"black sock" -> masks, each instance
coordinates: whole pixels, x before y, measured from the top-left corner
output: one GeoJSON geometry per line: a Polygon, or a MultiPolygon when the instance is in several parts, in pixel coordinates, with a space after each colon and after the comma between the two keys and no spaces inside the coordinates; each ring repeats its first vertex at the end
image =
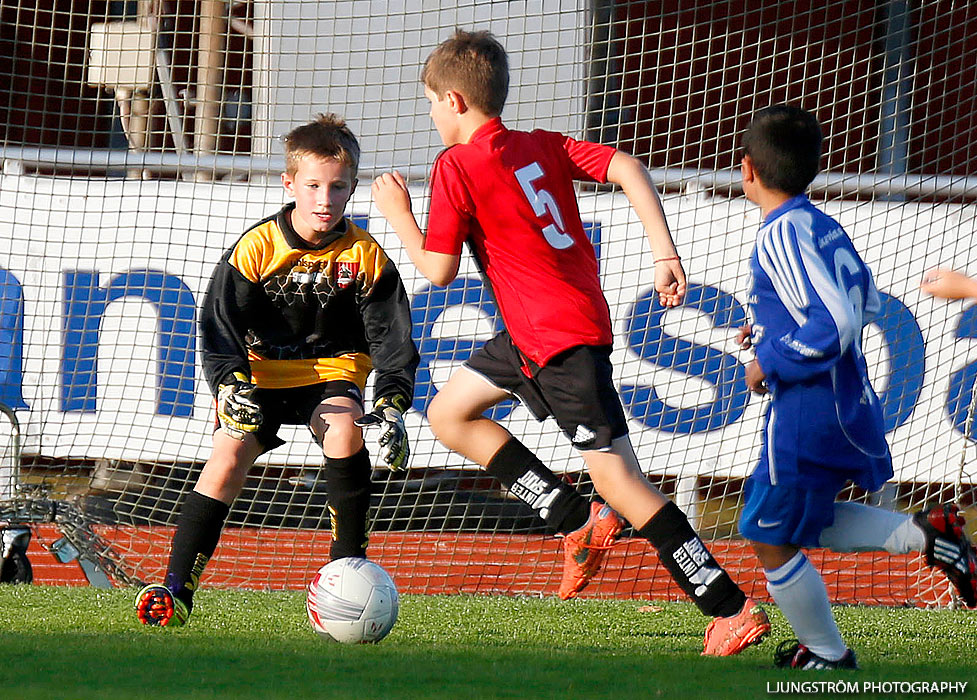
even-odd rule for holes
{"type": "Polygon", "coordinates": [[[690,597],[705,615],[727,617],[739,613],[746,599],[745,595],[713,557],[690,525],[686,515],[670,500],[638,533],[647,539],[658,551],[661,562],[684,592],[690,597]]]}
{"type": "Polygon", "coordinates": [[[176,531],[174,535],[166,580],[166,585],[188,608],[192,608],[192,596],[198,587],[200,577],[207,563],[212,556],[218,543],[223,526],[231,506],[192,490],[185,500],[178,519],[176,531]]]}
{"type": "Polygon", "coordinates": [[[532,452],[516,439],[512,438],[493,456],[486,468],[489,473],[498,479],[515,496],[535,510],[551,528],[558,532],[566,533],[581,527],[589,518],[589,502],[572,487],[554,474],[532,452]]]}
{"type": "Polygon", "coordinates": [[[332,533],[330,555],[332,560],[346,557],[365,557],[368,541],[368,523],[372,482],[372,468],[368,452],[365,446],[357,454],[344,458],[325,458],[325,477],[332,533]]]}

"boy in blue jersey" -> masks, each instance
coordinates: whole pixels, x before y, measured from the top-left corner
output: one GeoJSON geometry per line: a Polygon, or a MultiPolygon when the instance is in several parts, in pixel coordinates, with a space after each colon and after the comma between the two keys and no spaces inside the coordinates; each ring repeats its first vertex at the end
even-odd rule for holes
{"type": "Polygon", "coordinates": [[[761,456],[745,487],[745,502],[739,525],[763,567],[769,593],[787,618],[799,640],[783,643],[776,653],[777,665],[804,669],[857,668],[855,656],[842,640],[832,615],[824,582],[800,548],[824,546],[835,551],[926,552],[927,563],[944,571],[967,606],[977,607],[977,556],[963,529],[963,518],[954,504],[928,508],[912,516],[854,503],[834,502],[837,495],[849,480],[867,491],[877,490],[893,474],[880,401],[872,388],[861,348],[862,329],[880,311],[880,297],[869,271],[841,226],[811,204],[804,192],[817,173],[822,141],[821,128],[811,112],[780,104],[757,112],[745,135],[741,169],[745,196],[762,209],[763,220],[751,258],[750,325],[741,329],[736,341],[756,352],[746,369],[746,383],[752,392],[769,395],[761,456]]]}

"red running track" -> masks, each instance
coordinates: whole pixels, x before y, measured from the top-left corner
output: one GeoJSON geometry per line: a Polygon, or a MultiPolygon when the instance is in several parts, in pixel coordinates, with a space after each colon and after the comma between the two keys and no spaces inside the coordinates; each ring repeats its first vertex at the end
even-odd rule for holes
{"type": "MultiPolygon", "coordinates": [[[[559,539],[537,535],[499,535],[472,533],[397,532],[372,534],[369,556],[390,571],[402,593],[427,594],[491,594],[556,596],[563,562],[559,539]]],[[[237,528],[225,530],[219,547],[204,576],[203,586],[279,590],[304,588],[317,569],[327,561],[330,537],[327,531],[237,528]]],[[[809,550],[808,555],[824,577],[833,602],[897,606],[914,605],[923,607],[948,602],[945,583],[926,569],[919,555],[890,555],[882,553],[837,554],[824,550],[809,550]]],[[[603,570],[580,597],[590,598],[681,600],[686,598],[659,564],[653,549],[642,539],[624,539],[609,553],[603,570]]],[[[162,580],[173,529],[166,527],[102,527],[98,531],[134,567],[139,578],[149,581],[162,580]]],[[[740,540],[713,541],[709,549],[746,593],[757,600],[769,600],[759,565],[748,546],[740,540]]],[[[44,548],[60,536],[51,524],[37,527],[28,552],[37,584],[84,585],[88,584],[77,563],[61,564],[44,548]]]]}

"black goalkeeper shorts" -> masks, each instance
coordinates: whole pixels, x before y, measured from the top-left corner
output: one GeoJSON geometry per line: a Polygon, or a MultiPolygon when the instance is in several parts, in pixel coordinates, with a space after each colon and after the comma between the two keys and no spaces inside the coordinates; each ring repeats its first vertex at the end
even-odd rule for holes
{"type": "MultiPolygon", "coordinates": [[[[250,398],[261,407],[263,419],[254,436],[266,453],[286,443],[277,434],[282,425],[307,425],[317,442],[321,447],[325,432],[325,424],[315,413],[316,408],[325,400],[333,397],[344,396],[354,399],[363,407],[363,396],[358,386],[352,382],[341,380],[333,380],[306,386],[280,389],[256,388],[250,398]]],[[[215,431],[220,427],[219,420],[215,417],[215,431]]]]}
{"type": "Polygon", "coordinates": [[[519,399],[540,422],[551,415],[573,445],[579,450],[607,450],[613,440],[628,434],[627,420],[613,380],[613,369],[610,359],[611,346],[575,346],[555,356],[541,368],[524,356],[513,343],[508,333],[503,331],[485,344],[465,362],[465,366],[519,399]]]}

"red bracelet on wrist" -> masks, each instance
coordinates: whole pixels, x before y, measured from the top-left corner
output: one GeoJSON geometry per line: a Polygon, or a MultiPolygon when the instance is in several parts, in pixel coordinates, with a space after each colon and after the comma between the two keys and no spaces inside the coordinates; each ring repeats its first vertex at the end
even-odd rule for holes
{"type": "Polygon", "coordinates": [[[677,255],[674,256],[666,257],[654,260],[654,263],[664,262],[665,261],[678,260],[682,259],[677,255]]]}

